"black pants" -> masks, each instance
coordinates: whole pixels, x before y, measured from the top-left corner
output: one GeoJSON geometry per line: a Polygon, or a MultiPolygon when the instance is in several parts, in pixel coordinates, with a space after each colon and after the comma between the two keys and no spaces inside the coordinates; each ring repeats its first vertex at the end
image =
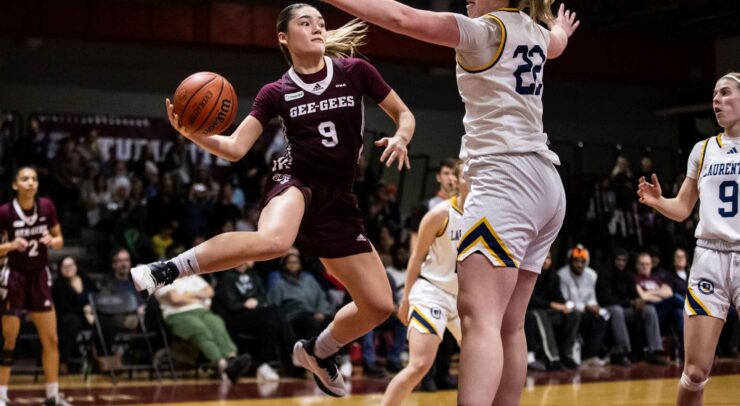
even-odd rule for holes
{"type": "Polygon", "coordinates": [[[597,356],[603,345],[608,326],[607,322],[604,318],[588,312],[579,312],[581,316],[580,332],[584,340],[584,344],[581,353],[581,358],[584,360],[592,357],[597,356]]]}
{"type": "Polygon", "coordinates": [[[573,312],[566,314],[553,309],[533,309],[527,312],[527,317],[525,320],[525,334],[527,334],[528,343],[528,350],[538,352],[542,351],[549,362],[557,361],[564,357],[567,358],[572,358],[573,346],[579,333],[581,313],[573,312]],[[527,325],[529,321],[533,322],[536,330],[533,339],[538,345],[530,347],[529,335],[527,332],[527,325]]]}
{"type": "Polygon", "coordinates": [[[77,336],[82,331],[85,324],[86,324],[79,315],[72,313],[57,315],[57,319],[58,343],[60,359],[63,363],[68,364],[73,360],[80,356],[77,345],[77,336]]]}
{"type": "Polygon", "coordinates": [[[273,306],[264,306],[242,312],[230,318],[227,322],[227,326],[235,342],[239,343],[241,334],[257,337],[257,350],[254,355],[255,365],[277,360],[284,364],[289,363],[291,359],[292,347],[295,341],[295,335],[291,326],[277,307],[273,306]]]}

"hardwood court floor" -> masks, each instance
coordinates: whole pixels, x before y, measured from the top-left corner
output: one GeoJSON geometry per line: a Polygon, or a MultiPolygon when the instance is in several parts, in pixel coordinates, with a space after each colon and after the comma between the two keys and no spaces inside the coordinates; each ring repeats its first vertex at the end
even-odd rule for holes
{"type": "MultiPolygon", "coordinates": [[[[108,377],[100,375],[85,383],[79,376],[64,377],[60,385],[67,398],[76,405],[159,405],[172,406],[215,405],[276,406],[339,405],[362,406],[379,404],[388,379],[375,379],[353,378],[350,383],[352,395],[340,400],[322,395],[311,380],[286,379],[272,383],[258,383],[253,379],[245,379],[236,386],[226,387],[208,379],[189,379],[153,381],[147,380],[121,380],[118,385],[112,385],[108,377]]],[[[577,372],[547,373],[529,374],[520,405],[527,406],[565,405],[609,406],[614,405],[646,406],[674,404],[680,367],[676,366],[660,367],[638,364],[630,368],[615,367],[585,368],[577,372]]],[[[705,395],[705,405],[740,405],[740,360],[721,360],[715,367],[705,395]]],[[[32,383],[29,376],[15,376],[10,385],[11,404],[24,405],[42,403],[43,383],[32,383]]],[[[441,391],[434,393],[414,393],[406,404],[411,406],[454,405],[456,398],[455,391],[441,391]]]]}

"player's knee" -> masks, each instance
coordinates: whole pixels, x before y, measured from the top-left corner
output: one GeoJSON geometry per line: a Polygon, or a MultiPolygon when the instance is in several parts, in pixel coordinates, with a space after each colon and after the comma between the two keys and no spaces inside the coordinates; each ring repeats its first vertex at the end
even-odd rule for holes
{"type": "Polygon", "coordinates": [[[410,361],[407,367],[412,376],[419,379],[423,378],[428,372],[431,368],[434,358],[422,358],[420,359],[415,359],[410,361]]]}
{"type": "MultiPolygon", "coordinates": [[[[686,380],[687,386],[696,387],[699,385],[703,386],[705,382],[709,377],[710,370],[706,368],[702,368],[696,365],[692,364],[687,364],[683,373],[681,381],[683,387],[686,380]]],[[[700,390],[701,388],[695,389],[700,390]]],[[[691,389],[687,387],[690,391],[691,389]]]]}
{"type": "Polygon", "coordinates": [[[687,366],[681,377],[680,382],[680,386],[686,390],[693,392],[697,392],[702,390],[708,381],[709,371],[704,369],[687,365],[687,366]]]}
{"type": "Polygon", "coordinates": [[[392,299],[388,297],[388,300],[383,300],[381,299],[373,301],[368,308],[368,318],[377,324],[380,324],[386,320],[392,314],[394,309],[392,299]]]}
{"type": "Polygon", "coordinates": [[[2,349],[4,350],[0,350],[0,367],[10,367],[12,366],[14,362],[14,358],[15,350],[13,349],[2,349]]]}

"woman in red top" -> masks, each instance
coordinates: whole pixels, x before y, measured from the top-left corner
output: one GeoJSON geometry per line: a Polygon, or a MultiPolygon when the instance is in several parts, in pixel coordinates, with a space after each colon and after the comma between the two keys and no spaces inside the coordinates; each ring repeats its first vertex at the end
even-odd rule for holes
{"type": "Polygon", "coordinates": [[[138,266],[130,270],[137,289],[151,292],[181,276],[226,270],[247,262],[276,258],[285,253],[296,240],[303,253],[320,258],[325,268],[346,287],[354,301],[340,309],[331,324],[317,337],[296,343],[293,356],[307,369],[314,373],[318,387],[331,396],[343,396],[346,392],[343,380],[332,358],[339,348],[363,335],[384,321],[393,310],[392,295],[382,262],[367,238],[357,200],[352,191],[355,171],[363,143],[364,116],[363,97],[370,96],[397,125],[396,134],[375,143],[386,148],[380,159],[389,165],[396,160],[399,170],[409,166],[406,147],[412,136],[415,125],[413,115],[398,96],[385,82],[374,67],[364,60],[349,57],[361,43],[366,30],[364,23],[353,22],[328,33],[322,15],[314,7],[304,4],[294,4],[285,8],[278,16],[277,37],[282,51],[291,67],[280,79],[264,86],[256,97],[251,112],[231,136],[199,136],[187,133],[181,126],[168,100],[167,105],[171,123],[181,134],[213,154],[232,161],[242,158],[261,134],[265,125],[274,117],[281,119],[288,142],[287,152],[274,161],[263,202],[263,207],[256,232],[232,232],[219,235],[169,261],[138,266]]]}
{"type": "Polygon", "coordinates": [[[48,264],[48,248],[58,249],[63,246],[63,238],[55,207],[51,200],[44,198],[36,198],[39,184],[36,170],[30,167],[22,167],[17,171],[12,186],[17,195],[12,201],[0,206],[0,232],[5,242],[0,245],[0,256],[7,256],[0,275],[0,295],[3,301],[3,311],[2,322],[4,343],[0,358],[0,406],[8,403],[7,391],[17,338],[20,330],[21,321],[20,316],[28,311],[37,329],[43,349],[42,361],[46,382],[46,398],[45,405],[63,405],[67,404],[58,394],[58,376],[59,360],[56,313],[54,309],[51,290],[52,282],[48,264]]]}

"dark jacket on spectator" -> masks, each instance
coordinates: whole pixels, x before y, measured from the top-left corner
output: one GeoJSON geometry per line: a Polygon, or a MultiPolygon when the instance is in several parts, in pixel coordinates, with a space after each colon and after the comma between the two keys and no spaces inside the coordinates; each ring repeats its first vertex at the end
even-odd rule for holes
{"type": "Polygon", "coordinates": [[[685,280],[678,276],[678,275],[674,269],[669,270],[662,270],[656,274],[660,279],[670,286],[675,294],[679,294],[685,296],[687,292],[689,272],[687,270],[687,280],[685,280]]]}
{"type": "Polygon", "coordinates": [[[232,269],[223,274],[216,288],[214,299],[214,311],[226,318],[236,315],[247,310],[244,305],[247,299],[253,298],[258,301],[258,307],[266,306],[268,304],[265,290],[259,276],[256,271],[250,269],[243,273],[232,269]]]}
{"type": "Polygon", "coordinates": [[[89,293],[96,292],[97,290],[95,285],[90,278],[83,274],[78,274],[82,281],[83,291],[78,294],[71,286],[68,279],[61,276],[54,281],[52,289],[52,295],[56,312],[58,316],[69,314],[75,314],[84,320],[84,313],[83,309],[85,305],[89,304],[89,293]]]}
{"type": "Polygon", "coordinates": [[[556,271],[553,270],[544,271],[537,280],[529,303],[529,308],[538,309],[550,309],[550,302],[566,303],[560,288],[560,280],[556,271]]]}
{"type": "Polygon", "coordinates": [[[624,307],[631,307],[630,301],[639,297],[633,275],[629,270],[624,270],[620,271],[612,267],[606,271],[600,272],[597,280],[596,287],[597,299],[600,305],[605,307],[611,305],[618,304],[624,307]]]}

